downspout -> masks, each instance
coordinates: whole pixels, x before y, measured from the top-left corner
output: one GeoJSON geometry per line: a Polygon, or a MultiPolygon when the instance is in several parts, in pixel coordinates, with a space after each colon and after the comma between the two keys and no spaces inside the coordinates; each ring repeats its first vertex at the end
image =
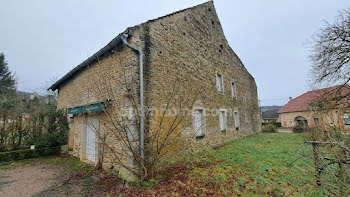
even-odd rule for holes
{"type": "MultiPolygon", "coordinates": [[[[133,50],[138,53],[139,57],[139,68],[140,92],[140,136],[140,152],[141,164],[144,165],[144,115],[144,97],[143,93],[144,89],[143,84],[143,55],[142,51],[137,48],[137,47],[132,45],[127,42],[128,34],[124,33],[121,37],[122,40],[124,45],[125,45],[133,50]]],[[[141,168],[141,175],[143,175],[143,171],[141,168]]]]}

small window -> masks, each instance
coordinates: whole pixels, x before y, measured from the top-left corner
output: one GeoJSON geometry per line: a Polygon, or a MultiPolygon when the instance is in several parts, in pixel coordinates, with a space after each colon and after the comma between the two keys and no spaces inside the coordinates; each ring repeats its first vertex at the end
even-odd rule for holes
{"type": "Polygon", "coordinates": [[[243,93],[243,102],[246,102],[246,95],[247,94],[243,93]]]}
{"type": "Polygon", "coordinates": [[[224,110],[220,110],[219,117],[220,130],[222,131],[227,129],[227,122],[226,111],[224,110]]]}
{"type": "Polygon", "coordinates": [[[346,110],[346,112],[344,112],[343,119],[345,127],[346,126],[350,126],[350,121],[349,114],[346,110]]]}
{"type": "Polygon", "coordinates": [[[344,125],[349,126],[350,126],[350,118],[344,118],[344,125]]]}
{"type": "Polygon", "coordinates": [[[283,121],[283,126],[286,127],[287,127],[287,122],[285,121],[283,121]]]}
{"type": "Polygon", "coordinates": [[[222,75],[218,72],[216,74],[216,82],[217,90],[222,93],[224,92],[223,79],[222,75]]]}
{"type": "Polygon", "coordinates": [[[235,98],[236,96],[236,83],[235,82],[231,82],[231,86],[232,98],[235,98]]]}
{"type": "Polygon", "coordinates": [[[234,121],[236,130],[239,130],[240,123],[239,122],[239,115],[237,111],[235,111],[234,114],[234,121]]]}
{"type": "Polygon", "coordinates": [[[317,102],[311,102],[310,106],[311,106],[312,111],[318,111],[319,107],[317,102]]]}
{"type": "Polygon", "coordinates": [[[320,125],[319,124],[319,119],[316,117],[313,118],[314,124],[316,126],[320,125]]]}
{"type": "Polygon", "coordinates": [[[195,136],[197,137],[204,136],[205,124],[205,117],[202,109],[198,109],[194,111],[194,116],[193,121],[194,121],[193,125],[194,123],[195,136]]]}

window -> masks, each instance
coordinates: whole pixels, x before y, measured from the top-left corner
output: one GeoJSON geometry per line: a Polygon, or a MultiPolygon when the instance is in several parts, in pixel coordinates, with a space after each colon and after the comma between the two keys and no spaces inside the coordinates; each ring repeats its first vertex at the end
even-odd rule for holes
{"type": "Polygon", "coordinates": [[[345,110],[343,117],[344,125],[346,126],[350,126],[350,122],[349,113],[346,111],[345,110]]]}
{"type": "Polygon", "coordinates": [[[232,98],[235,98],[236,96],[236,83],[235,82],[231,82],[231,86],[232,98]]]}
{"type": "Polygon", "coordinates": [[[287,122],[285,121],[283,121],[283,126],[286,127],[287,127],[287,122]]]}
{"type": "Polygon", "coordinates": [[[217,90],[222,93],[224,92],[223,79],[222,75],[220,74],[222,73],[217,72],[216,75],[216,82],[217,90]]]}
{"type": "Polygon", "coordinates": [[[243,102],[246,102],[246,95],[247,94],[243,93],[243,102]]]}
{"type": "Polygon", "coordinates": [[[312,111],[318,111],[319,107],[317,102],[311,102],[310,104],[312,111]]]}
{"type": "Polygon", "coordinates": [[[344,118],[344,125],[349,126],[350,126],[350,118],[344,118]]]}
{"type": "Polygon", "coordinates": [[[220,130],[222,131],[227,129],[227,122],[226,111],[224,110],[220,110],[219,117],[220,130]]]}
{"type": "Polygon", "coordinates": [[[203,136],[204,136],[205,126],[205,117],[202,109],[196,109],[194,112],[194,129],[196,137],[203,136]]]}
{"type": "Polygon", "coordinates": [[[316,126],[320,125],[319,124],[319,119],[316,117],[313,118],[314,124],[316,126]]]}
{"type": "Polygon", "coordinates": [[[234,114],[234,121],[236,130],[239,130],[239,125],[240,127],[239,123],[240,125],[239,120],[239,115],[237,111],[235,111],[234,114]]]}

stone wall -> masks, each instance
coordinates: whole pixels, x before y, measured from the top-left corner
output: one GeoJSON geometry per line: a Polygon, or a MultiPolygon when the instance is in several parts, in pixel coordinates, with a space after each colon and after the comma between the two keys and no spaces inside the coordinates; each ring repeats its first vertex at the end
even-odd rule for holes
{"type": "MultiPolygon", "coordinates": [[[[127,29],[126,33],[130,35],[128,42],[143,50],[144,56],[144,72],[145,104],[147,108],[160,112],[168,105],[169,109],[189,110],[179,118],[176,113],[165,116],[161,113],[147,113],[146,124],[146,143],[149,148],[154,148],[155,144],[150,145],[155,133],[159,131],[158,139],[162,140],[168,137],[169,128],[174,128],[174,122],[177,126],[167,143],[171,144],[170,149],[175,152],[179,147],[191,151],[196,151],[216,146],[243,136],[249,135],[260,131],[260,124],[257,91],[254,79],[248,72],[240,60],[227,43],[212,1],[204,4],[185,10],[127,29]],[[205,136],[197,139],[194,134],[193,110],[198,108],[205,110],[205,136]],[[221,132],[219,125],[219,109],[227,112],[227,128],[221,132]],[[218,92],[216,85],[216,76],[218,72],[223,76],[224,92],[218,92]],[[232,97],[231,82],[236,84],[235,96],[232,97]],[[239,114],[239,125],[235,125],[234,112],[239,114]]],[[[135,52],[124,46],[117,46],[114,50],[105,55],[86,69],[59,87],[58,102],[58,108],[64,109],[112,99],[106,108],[107,112],[118,113],[131,106],[132,98],[138,106],[139,82],[138,57],[135,52]]],[[[83,149],[84,143],[83,139],[84,125],[90,116],[98,117],[100,124],[99,133],[108,135],[108,144],[113,145],[115,150],[124,151],[124,147],[113,136],[109,116],[103,113],[78,115],[71,118],[70,131],[70,143],[75,155],[82,159],[86,159],[83,149]]],[[[124,178],[128,179],[127,175],[120,172],[126,172],[122,167],[113,165],[113,154],[106,153],[104,168],[118,170],[124,178]]],[[[131,117],[129,125],[133,131],[138,132],[137,117],[131,117]]],[[[134,165],[127,153],[122,158],[123,164],[134,165]]],[[[150,152],[146,152],[146,159],[150,156],[150,152]]],[[[100,147],[99,140],[96,148],[100,147]]],[[[136,136],[135,143],[139,142],[136,136]]]]}
{"type": "MultiPolygon", "coordinates": [[[[83,135],[86,130],[86,125],[93,116],[99,120],[99,127],[96,133],[97,138],[96,143],[96,158],[98,158],[99,148],[101,148],[101,138],[105,133],[108,145],[113,146],[115,150],[125,149],[117,139],[116,139],[111,122],[115,121],[124,114],[117,114],[128,108],[131,102],[130,97],[131,95],[137,102],[138,98],[138,70],[139,66],[138,61],[138,55],[130,49],[124,46],[120,45],[113,50],[106,54],[83,71],[76,75],[65,83],[59,88],[58,101],[58,109],[65,109],[104,101],[107,103],[106,114],[104,112],[74,115],[69,117],[70,126],[69,135],[69,147],[73,152],[74,155],[87,162],[88,162],[84,148],[86,145],[86,136],[83,135]],[[111,102],[106,102],[107,98],[111,102]]],[[[127,180],[130,178],[133,179],[131,174],[127,173],[125,169],[116,163],[121,163],[125,164],[132,163],[127,155],[123,154],[116,158],[116,153],[112,154],[106,147],[103,165],[105,169],[111,169],[127,180]]],[[[139,31],[133,31],[134,36],[129,42],[136,45],[140,45],[139,31]]],[[[135,120],[128,120],[127,126],[131,126],[135,125],[135,120]]]]}
{"type": "MultiPolygon", "coordinates": [[[[204,138],[198,139],[192,136],[191,147],[192,151],[200,150],[204,147],[212,147],[240,137],[260,131],[260,126],[257,90],[254,79],[248,72],[240,60],[227,43],[212,1],[199,6],[140,25],[145,33],[143,40],[145,44],[143,50],[145,54],[145,85],[147,106],[154,109],[158,109],[167,104],[172,95],[177,95],[177,101],[187,102],[195,101],[194,108],[199,107],[205,109],[206,134],[204,138]],[[226,132],[221,132],[219,126],[219,113],[210,113],[222,109],[228,112],[226,132]],[[219,93],[216,87],[216,75],[217,71],[223,76],[224,86],[224,93],[219,93]],[[234,118],[232,114],[236,110],[239,114],[240,123],[238,131],[234,123],[234,118]],[[231,84],[233,80],[236,84],[236,96],[232,98],[231,84]]],[[[157,128],[162,118],[153,115],[149,121],[149,129],[157,128]]],[[[194,134],[191,113],[183,125],[187,127],[186,132],[194,134]]],[[[162,124],[171,124],[163,121],[162,124]]],[[[168,132],[166,127],[163,132],[168,132]]],[[[192,135],[182,135],[187,137],[192,135]]]]}

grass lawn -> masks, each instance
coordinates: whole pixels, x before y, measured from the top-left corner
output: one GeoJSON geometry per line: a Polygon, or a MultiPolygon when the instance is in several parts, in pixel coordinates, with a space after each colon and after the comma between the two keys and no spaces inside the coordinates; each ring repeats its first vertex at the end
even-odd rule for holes
{"type": "Polygon", "coordinates": [[[309,157],[312,150],[311,146],[304,144],[303,137],[299,134],[275,133],[268,133],[251,136],[232,142],[221,148],[200,154],[193,159],[192,165],[180,165],[172,169],[167,176],[154,180],[150,180],[157,185],[148,188],[138,189],[130,189],[124,190],[126,195],[178,195],[182,196],[186,195],[231,196],[324,196],[323,192],[315,186],[313,161],[309,157]]]}
{"type": "Polygon", "coordinates": [[[93,168],[86,165],[75,158],[69,157],[52,157],[40,159],[27,160],[0,167],[0,171],[20,165],[29,164],[46,164],[59,167],[70,173],[77,181],[72,181],[65,183],[61,189],[56,189],[44,194],[55,194],[58,192],[69,196],[76,191],[76,185],[82,185],[83,190],[90,191],[83,196],[88,196],[96,194],[110,194],[107,196],[316,196],[326,196],[331,195],[324,189],[318,188],[315,183],[314,176],[314,169],[312,157],[312,147],[305,144],[301,134],[275,133],[265,133],[251,136],[237,140],[215,150],[208,151],[192,156],[187,162],[183,162],[167,170],[156,178],[146,181],[143,187],[136,187],[124,188],[116,187],[117,183],[121,184],[120,180],[105,178],[94,181],[89,177],[97,176],[93,168]]]}

